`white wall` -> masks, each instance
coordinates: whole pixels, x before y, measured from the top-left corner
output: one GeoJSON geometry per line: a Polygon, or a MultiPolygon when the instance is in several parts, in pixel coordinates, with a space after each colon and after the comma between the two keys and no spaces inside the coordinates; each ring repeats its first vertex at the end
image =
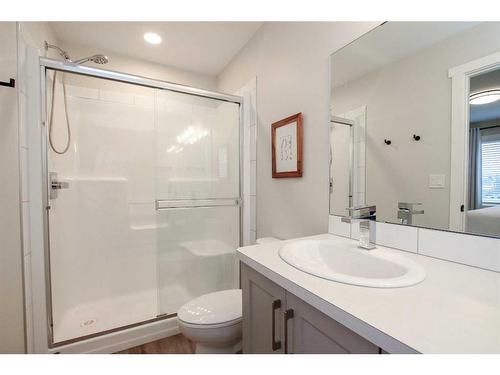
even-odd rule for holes
{"type": "MultiPolygon", "coordinates": [[[[2,117],[0,129],[0,168],[2,175],[0,186],[0,324],[0,353],[20,353],[25,352],[24,327],[22,256],[20,227],[19,150],[17,104],[17,91],[13,88],[0,86],[0,106],[2,110],[2,117]]],[[[17,63],[16,24],[12,22],[0,22],[0,80],[8,82],[10,78],[17,79],[17,63]]]]}
{"type": "Polygon", "coordinates": [[[329,190],[328,186],[329,136],[329,55],[377,25],[378,23],[358,22],[325,22],[319,23],[274,22],[264,24],[217,78],[219,91],[234,92],[251,78],[257,76],[258,85],[257,100],[258,129],[257,148],[257,237],[270,235],[282,238],[289,238],[325,232],[328,227],[328,212],[329,190]],[[271,179],[271,123],[301,111],[304,117],[304,170],[302,178],[271,179]]]}
{"type": "Polygon", "coordinates": [[[332,96],[332,107],[335,114],[340,114],[363,105],[367,106],[366,175],[366,201],[377,205],[377,218],[397,223],[397,201],[422,202],[426,214],[414,216],[414,224],[443,229],[449,229],[449,215],[451,131],[451,81],[448,76],[448,69],[466,62],[498,51],[500,47],[498,36],[500,32],[500,23],[484,23],[445,40],[334,89],[332,96]],[[430,174],[445,174],[445,189],[428,188],[430,174]],[[422,137],[419,142],[412,141],[413,133],[422,137]],[[391,139],[392,143],[389,147],[383,143],[385,138],[391,139]]]}

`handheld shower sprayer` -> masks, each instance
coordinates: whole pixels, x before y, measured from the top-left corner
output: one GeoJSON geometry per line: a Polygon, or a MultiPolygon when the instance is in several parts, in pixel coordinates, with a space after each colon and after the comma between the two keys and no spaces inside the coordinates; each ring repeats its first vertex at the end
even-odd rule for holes
{"type": "MultiPolygon", "coordinates": [[[[67,132],[67,141],[63,149],[59,150],[55,147],[52,136],[55,96],[55,91],[58,71],[56,69],[53,76],[52,87],[51,104],[49,122],[49,144],[51,148],[55,153],[60,154],[66,153],[70,146],[71,140],[71,130],[68,112],[65,78],[64,73],[62,73],[63,102],[64,104],[65,116],[67,132]]],[[[74,61],[71,60],[68,52],[55,45],[50,44],[45,40],[45,50],[54,49],[58,51],[59,55],[63,58],[65,62],[79,65],[90,61],[97,64],[105,64],[109,62],[109,60],[107,56],[100,54],[94,55],[74,61]]]]}
{"type": "Polygon", "coordinates": [[[102,65],[102,64],[106,64],[110,61],[107,56],[102,54],[97,54],[87,57],[73,61],[69,56],[68,52],[55,45],[50,44],[45,40],[45,50],[54,49],[58,51],[59,55],[63,58],[65,62],[73,63],[78,65],[83,64],[90,61],[91,62],[102,65]]]}
{"type": "Polygon", "coordinates": [[[97,54],[89,57],[84,58],[74,61],[75,64],[82,64],[87,62],[90,61],[96,64],[105,64],[109,62],[109,60],[107,56],[101,54],[97,54]]]}

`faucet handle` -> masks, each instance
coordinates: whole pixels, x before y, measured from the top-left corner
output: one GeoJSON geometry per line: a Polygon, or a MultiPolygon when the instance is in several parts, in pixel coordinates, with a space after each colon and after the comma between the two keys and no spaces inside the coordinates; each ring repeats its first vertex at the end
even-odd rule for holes
{"type": "MultiPolygon", "coordinates": [[[[416,209],[416,206],[422,206],[422,203],[399,202],[398,202],[398,211],[404,210],[409,212],[410,213],[415,215],[420,214],[424,214],[424,210],[422,209],[416,209]]],[[[398,216],[399,218],[399,213],[398,216]]]]}
{"type": "Polygon", "coordinates": [[[346,208],[349,212],[349,216],[353,219],[365,218],[369,218],[375,215],[376,211],[376,205],[359,205],[361,206],[357,206],[346,208]]]}
{"type": "Polygon", "coordinates": [[[412,210],[416,207],[413,206],[421,206],[422,204],[423,203],[411,202],[398,202],[398,209],[407,209],[411,211],[412,210]]]}

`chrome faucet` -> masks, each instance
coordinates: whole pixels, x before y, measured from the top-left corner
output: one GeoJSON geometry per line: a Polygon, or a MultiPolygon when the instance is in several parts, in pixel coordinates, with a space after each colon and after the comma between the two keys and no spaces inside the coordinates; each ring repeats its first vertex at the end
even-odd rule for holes
{"type": "Polygon", "coordinates": [[[416,211],[415,206],[420,206],[423,204],[421,203],[414,203],[402,202],[398,202],[398,209],[397,216],[401,224],[411,225],[412,221],[413,215],[424,214],[424,210],[417,210],[416,211]]]}
{"type": "Polygon", "coordinates": [[[351,207],[347,209],[349,212],[349,217],[342,217],[341,221],[346,223],[350,223],[359,222],[360,232],[359,243],[359,247],[365,249],[370,250],[376,248],[376,205],[367,205],[361,206],[351,207]]]}

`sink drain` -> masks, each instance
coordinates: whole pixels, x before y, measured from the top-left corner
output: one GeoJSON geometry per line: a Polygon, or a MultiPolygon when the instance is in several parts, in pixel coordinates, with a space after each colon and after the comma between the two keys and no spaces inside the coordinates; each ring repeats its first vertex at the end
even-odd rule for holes
{"type": "Polygon", "coordinates": [[[82,328],[83,327],[88,327],[94,325],[97,321],[97,319],[90,319],[85,321],[84,321],[80,324],[82,328]]]}

